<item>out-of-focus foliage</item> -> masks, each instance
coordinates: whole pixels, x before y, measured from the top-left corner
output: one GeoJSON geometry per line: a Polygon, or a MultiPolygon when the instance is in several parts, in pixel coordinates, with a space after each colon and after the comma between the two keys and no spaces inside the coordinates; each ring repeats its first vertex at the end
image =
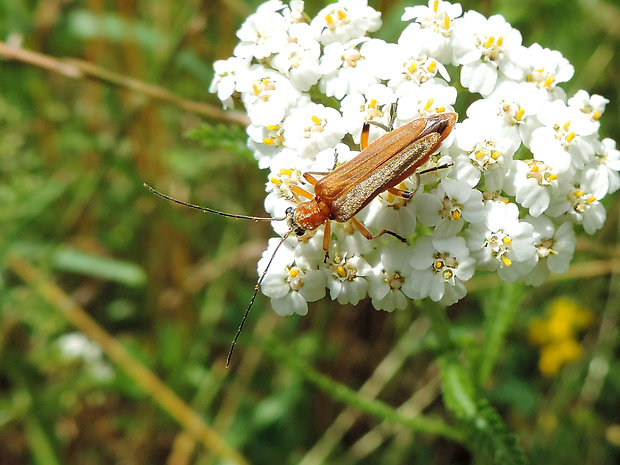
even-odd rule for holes
{"type": "MultiPolygon", "coordinates": [[[[228,371],[224,367],[227,350],[254,288],[257,261],[271,233],[269,226],[203,214],[165,202],[144,190],[143,181],[175,197],[228,212],[263,215],[265,173],[259,170],[246,148],[243,128],[149,96],[142,85],[131,91],[103,75],[98,79],[67,76],[38,64],[0,60],[0,443],[0,464],[223,463],[222,456],[195,439],[142,388],[143,372],[120,369],[109,350],[91,342],[97,330],[65,317],[69,306],[84,309],[108,336],[144,364],[250,463],[362,463],[488,463],[491,459],[552,464],[616,464],[620,459],[620,371],[617,330],[620,313],[618,270],[618,195],[606,199],[608,221],[594,242],[579,243],[574,268],[565,276],[540,288],[498,287],[497,281],[476,280],[468,298],[448,310],[446,319],[431,322],[445,333],[430,330],[428,319],[444,311],[430,306],[389,314],[373,310],[367,302],[347,308],[325,300],[312,305],[308,317],[277,318],[259,294],[228,371]],[[539,347],[531,343],[530,327],[548,317],[559,296],[587,308],[592,320],[572,334],[581,355],[552,373],[539,372],[539,347]],[[23,274],[32,265],[35,278],[23,274]],[[52,286],[64,294],[46,294],[52,286]],[[438,365],[433,354],[443,353],[438,365]]],[[[104,71],[169,90],[182,99],[218,106],[217,98],[208,93],[213,60],[228,57],[237,41],[234,32],[259,1],[137,2],[0,0],[0,39],[50,57],[80,59],[104,71]]],[[[500,0],[493,2],[463,2],[464,9],[477,8],[487,16],[501,12],[523,34],[525,46],[535,42],[562,52],[578,70],[566,90],[583,88],[611,99],[601,125],[605,136],[620,140],[619,108],[620,98],[620,8],[615,2],[500,0]]],[[[410,2],[370,2],[383,13],[385,39],[398,37],[402,11],[410,2]]],[[[307,1],[309,10],[316,13],[321,5],[307,1]]]]}

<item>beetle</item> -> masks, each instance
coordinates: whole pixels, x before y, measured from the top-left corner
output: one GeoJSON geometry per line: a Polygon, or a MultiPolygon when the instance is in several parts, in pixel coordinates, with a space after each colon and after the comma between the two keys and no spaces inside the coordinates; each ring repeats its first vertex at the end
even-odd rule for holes
{"type": "Polygon", "coordinates": [[[331,221],[344,222],[351,220],[364,237],[370,240],[388,234],[406,243],[406,239],[394,232],[385,229],[373,235],[362,223],[355,219],[355,215],[379,194],[388,191],[397,196],[407,199],[413,198],[419,185],[419,167],[424,165],[450,133],[459,116],[452,112],[440,113],[417,119],[392,130],[396,107],[394,103],[389,125],[373,122],[365,122],[362,131],[362,150],[356,157],[334,169],[318,180],[311,171],[302,175],[314,188],[313,194],[295,185],[290,186],[292,191],[307,200],[287,209],[284,217],[257,217],[227,213],[178,200],[159,192],[145,183],[145,187],[155,194],[168,200],[191,208],[232,218],[250,219],[256,221],[287,221],[289,229],[276,247],[265,269],[257,281],[253,295],[229,350],[227,362],[228,367],[235,346],[265,276],[279,248],[291,234],[302,235],[325,224],[323,248],[327,256],[331,235],[331,221]],[[389,132],[367,145],[370,123],[380,127],[389,132]],[[412,175],[416,175],[416,188],[412,191],[401,190],[395,187],[412,175]]]}
{"type": "MultiPolygon", "coordinates": [[[[412,198],[416,191],[404,191],[394,187],[416,172],[419,167],[426,163],[431,156],[450,133],[457,120],[457,113],[439,113],[428,117],[414,120],[389,132],[363,148],[362,152],[350,161],[339,166],[318,181],[309,173],[304,173],[304,178],[314,186],[314,195],[295,185],[290,187],[293,192],[309,199],[307,201],[286,210],[286,218],[290,229],[299,235],[325,224],[323,250],[328,251],[330,236],[330,220],[341,222],[352,220],[356,228],[369,240],[379,237],[384,234],[390,234],[402,240],[396,233],[385,229],[374,235],[361,223],[353,217],[378,195],[386,190],[398,196],[408,199],[412,198]]],[[[365,123],[362,133],[363,137],[362,146],[368,135],[369,123],[365,123]]],[[[389,126],[377,125],[389,130],[392,125],[391,121],[389,126]]]]}

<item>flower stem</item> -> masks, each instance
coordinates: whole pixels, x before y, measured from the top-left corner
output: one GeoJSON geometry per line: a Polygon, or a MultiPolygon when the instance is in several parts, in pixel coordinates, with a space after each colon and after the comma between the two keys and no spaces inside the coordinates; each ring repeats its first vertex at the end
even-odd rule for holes
{"type": "Polygon", "coordinates": [[[432,306],[426,304],[421,307],[423,311],[431,322],[432,328],[438,340],[438,348],[440,353],[445,353],[454,349],[455,347],[450,335],[450,323],[444,307],[438,305],[432,306]]]}
{"type": "Polygon", "coordinates": [[[439,435],[460,442],[464,441],[463,433],[438,419],[433,419],[419,415],[411,417],[403,415],[391,406],[379,400],[364,397],[344,384],[339,383],[318,372],[312,367],[306,364],[292,351],[286,350],[274,339],[264,340],[263,349],[273,357],[282,361],[291,369],[335,400],[357,408],[373,416],[399,424],[415,431],[439,435]]]}

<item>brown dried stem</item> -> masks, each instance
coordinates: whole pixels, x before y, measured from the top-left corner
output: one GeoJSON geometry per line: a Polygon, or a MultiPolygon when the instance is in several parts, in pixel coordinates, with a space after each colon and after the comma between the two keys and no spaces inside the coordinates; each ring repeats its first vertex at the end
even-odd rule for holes
{"type": "Polygon", "coordinates": [[[95,342],[99,344],[106,355],[115,363],[168,413],[193,437],[204,445],[207,450],[233,463],[244,465],[248,464],[245,458],[227,444],[221,436],[211,427],[165,384],[146,367],[129,353],[126,349],[96,322],[85,310],[75,303],[73,299],[41,273],[31,263],[18,256],[14,255],[9,258],[9,264],[13,271],[65,317],[69,322],[95,342]]]}
{"type": "Polygon", "coordinates": [[[146,83],[142,81],[109,71],[91,63],[76,59],[60,59],[8,45],[0,41],[0,58],[7,60],[13,60],[57,73],[75,79],[89,79],[132,90],[154,99],[172,104],[186,111],[198,114],[208,118],[245,127],[249,124],[249,118],[244,113],[232,111],[226,111],[216,106],[184,99],[164,88],[146,83]]]}

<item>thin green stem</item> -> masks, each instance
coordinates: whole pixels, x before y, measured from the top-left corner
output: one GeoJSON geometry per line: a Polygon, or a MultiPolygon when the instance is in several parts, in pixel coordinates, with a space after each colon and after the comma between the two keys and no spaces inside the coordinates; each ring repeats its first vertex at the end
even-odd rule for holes
{"type": "Polygon", "coordinates": [[[450,336],[450,323],[446,314],[445,307],[437,306],[422,305],[422,309],[430,321],[434,332],[438,340],[440,353],[445,353],[453,349],[454,349],[454,344],[450,336]]]}
{"type": "Polygon", "coordinates": [[[408,417],[404,416],[387,404],[378,400],[360,396],[356,391],[318,372],[308,365],[292,352],[284,349],[272,338],[264,342],[264,350],[273,357],[284,362],[286,366],[320,389],[334,400],[353,406],[375,417],[408,427],[412,430],[442,436],[460,442],[464,442],[464,436],[461,432],[442,421],[421,416],[408,417]]]}

